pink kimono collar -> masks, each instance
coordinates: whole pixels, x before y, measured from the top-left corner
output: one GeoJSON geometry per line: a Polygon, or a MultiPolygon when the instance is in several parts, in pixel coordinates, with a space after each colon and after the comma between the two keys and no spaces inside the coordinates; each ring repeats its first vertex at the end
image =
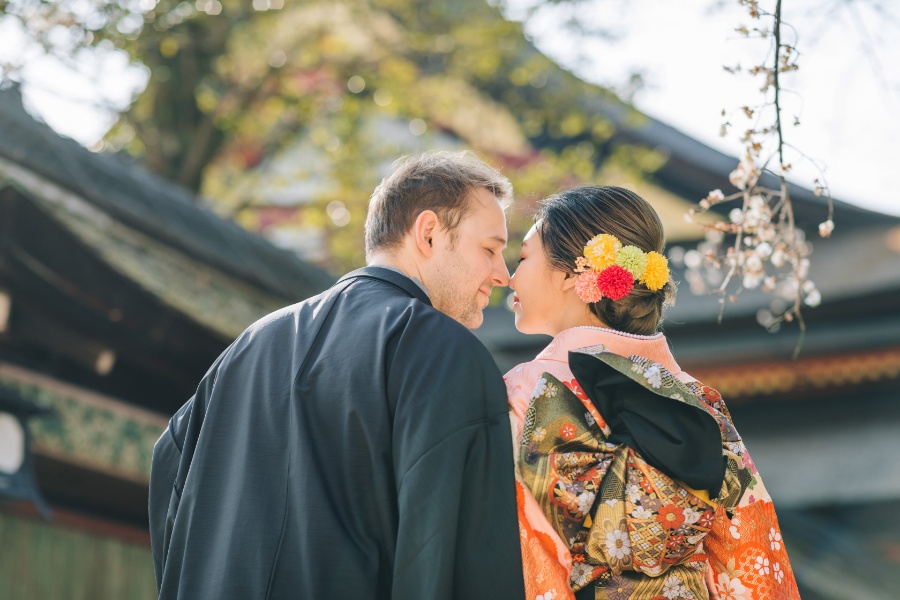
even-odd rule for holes
{"type": "Polygon", "coordinates": [[[550,360],[568,363],[568,352],[580,348],[602,344],[612,353],[627,357],[633,355],[641,356],[660,364],[677,377],[682,373],[669,348],[667,340],[661,332],[647,337],[598,327],[581,326],[564,330],[556,335],[549,345],[537,355],[535,360],[550,360]]]}

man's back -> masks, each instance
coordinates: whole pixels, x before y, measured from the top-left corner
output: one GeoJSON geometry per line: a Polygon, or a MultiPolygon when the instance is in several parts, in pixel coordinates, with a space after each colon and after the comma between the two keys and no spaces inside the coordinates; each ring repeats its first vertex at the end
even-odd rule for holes
{"type": "Polygon", "coordinates": [[[268,316],[241,335],[211,368],[194,397],[176,416],[155,449],[151,485],[151,530],[161,598],[499,598],[523,596],[505,390],[489,354],[468,331],[430,306],[423,292],[408,278],[384,269],[370,268],[354,272],[325,294],[268,316]]]}

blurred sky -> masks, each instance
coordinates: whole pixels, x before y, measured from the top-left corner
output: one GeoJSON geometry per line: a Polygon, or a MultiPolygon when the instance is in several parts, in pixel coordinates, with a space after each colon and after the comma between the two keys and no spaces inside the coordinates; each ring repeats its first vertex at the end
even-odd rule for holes
{"type": "MultiPolygon", "coordinates": [[[[635,95],[634,103],[640,110],[722,151],[739,157],[743,150],[736,131],[745,129],[748,122],[737,113],[740,106],[763,101],[758,79],[728,74],[722,65],[749,67],[765,59],[769,44],[759,39],[744,39],[734,31],[739,25],[760,26],[772,20],[753,21],[736,0],[591,0],[573,12],[556,9],[531,20],[528,31],[542,51],[586,80],[615,87],[627,79],[630,72],[641,72],[647,87],[635,95]],[[563,21],[574,14],[583,23],[615,23],[619,39],[607,42],[566,34],[563,21]],[[724,108],[735,127],[725,138],[719,136],[724,108]]],[[[796,39],[800,69],[783,77],[783,86],[794,93],[785,94],[785,118],[789,125],[798,114],[801,125],[785,129],[785,140],[825,167],[825,176],[834,197],[879,211],[900,215],[900,191],[895,174],[900,155],[900,15],[900,0],[787,0],[783,2],[783,19],[797,31],[785,30],[785,41],[796,39]]],[[[786,160],[794,166],[794,181],[810,189],[818,172],[795,153],[786,160]]],[[[759,5],[774,10],[775,2],[764,0],[759,5]]]]}
{"type": "MultiPolygon", "coordinates": [[[[575,13],[567,8],[543,9],[527,28],[539,49],[589,81],[620,88],[632,72],[640,72],[647,85],[633,97],[638,109],[712,146],[738,157],[742,150],[736,133],[748,124],[738,113],[739,106],[762,101],[758,80],[726,73],[722,65],[751,66],[765,57],[768,45],[759,39],[743,39],[733,31],[739,24],[754,25],[736,0],[593,0],[579,3],[575,13]],[[562,26],[573,14],[585,25],[613,23],[618,39],[582,38],[562,26]],[[728,118],[736,127],[724,138],[719,136],[722,109],[733,111],[728,118]]],[[[786,94],[786,121],[798,114],[801,125],[785,129],[787,141],[822,165],[834,197],[879,211],[900,215],[900,192],[893,169],[900,158],[900,45],[900,3],[895,0],[793,0],[784,3],[784,19],[800,33],[795,45],[801,51],[800,70],[787,76],[784,86],[797,93],[786,94]]],[[[75,68],[35,57],[22,72],[27,105],[55,129],[89,147],[95,146],[115,119],[111,109],[123,109],[146,82],[146,69],[129,66],[124,55],[109,49],[96,58],[80,57],[75,68]]],[[[9,22],[0,26],[0,61],[28,50],[20,31],[9,22]]],[[[796,154],[788,159],[794,167],[794,181],[810,189],[818,172],[796,154]]],[[[522,17],[522,3],[534,4],[533,0],[509,0],[506,7],[510,17],[522,17]]]]}

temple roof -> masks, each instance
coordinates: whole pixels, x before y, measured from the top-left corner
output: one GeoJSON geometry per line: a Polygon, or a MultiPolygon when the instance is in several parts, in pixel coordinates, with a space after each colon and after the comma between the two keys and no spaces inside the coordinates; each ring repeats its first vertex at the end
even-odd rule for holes
{"type": "Polygon", "coordinates": [[[193,193],[158,176],[122,155],[91,152],[69,138],[61,136],[26,112],[17,85],[0,91],[0,158],[17,165],[43,182],[52,184],[73,195],[127,228],[190,258],[206,264],[248,284],[260,287],[264,292],[290,302],[303,299],[329,286],[335,279],[323,270],[304,261],[208,210],[193,193]]]}

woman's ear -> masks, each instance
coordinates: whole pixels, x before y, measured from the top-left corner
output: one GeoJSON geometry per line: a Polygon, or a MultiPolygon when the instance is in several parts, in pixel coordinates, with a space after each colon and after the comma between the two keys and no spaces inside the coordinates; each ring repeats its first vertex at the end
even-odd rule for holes
{"type": "Polygon", "coordinates": [[[414,223],[412,231],[416,248],[425,256],[429,258],[433,255],[434,249],[434,236],[440,230],[441,224],[435,212],[430,210],[426,210],[419,214],[414,223]]]}
{"type": "Polygon", "coordinates": [[[577,278],[577,274],[567,273],[563,273],[564,277],[561,283],[563,291],[567,291],[574,288],[577,278]]]}

